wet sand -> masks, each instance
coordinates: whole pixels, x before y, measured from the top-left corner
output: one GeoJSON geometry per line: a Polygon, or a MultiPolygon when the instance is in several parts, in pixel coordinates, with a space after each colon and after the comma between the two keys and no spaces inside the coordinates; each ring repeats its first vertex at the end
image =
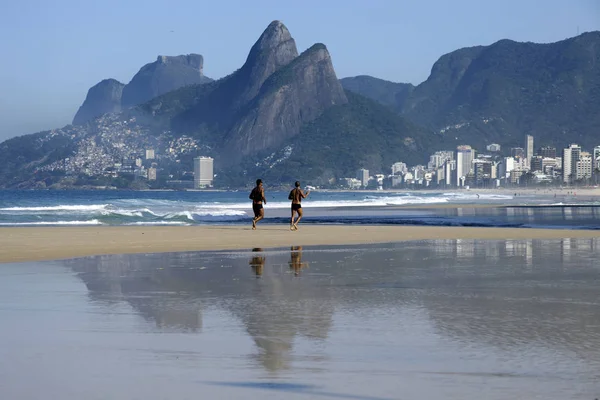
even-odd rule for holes
{"type": "Polygon", "coordinates": [[[431,239],[541,239],[564,238],[587,238],[600,237],[600,230],[588,230],[446,227],[408,226],[364,226],[300,225],[300,229],[294,233],[284,224],[271,225],[259,224],[257,231],[252,231],[249,226],[140,227],[70,227],[0,228],[0,262],[15,262],[62,259],[95,255],[174,252],[208,250],[250,249],[255,247],[268,248],[296,245],[344,245],[394,242],[431,239]]]}
{"type": "Polygon", "coordinates": [[[598,252],[600,239],[496,240],[441,240],[379,245],[291,247],[270,250],[114,255],[57,261],[0,264],[0,391],[2,399],[183,399],[340,399],[357,400],[434,399],[455,400],[553,399],[590,400],[600,397],[600,313],[598,252]]]}

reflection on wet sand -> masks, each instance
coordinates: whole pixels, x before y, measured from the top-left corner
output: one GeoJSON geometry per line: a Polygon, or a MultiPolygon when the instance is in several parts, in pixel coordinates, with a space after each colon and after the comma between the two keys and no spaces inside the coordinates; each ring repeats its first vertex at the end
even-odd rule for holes
{"type": "MultiPolygon", "coordinates": [[[[273,371],[290,368],[292,346],[297,334],[315,341],[325,339],[331,326],[331,320],[334,309],[329,288],[317,288],[308,283],[288,281],[289,274],[280,272],[280,263],[275,260],[266,274],[267,258],[263,249],[253,248],[249,263],[253,275],[264,279],[255,282],[244,279],[243,257],[227,258],[228,268],[217,268],[208,260],[203,260],[200,253],[168,254],[149,255],[144,257],[128,255],[100,256],[83,260],[67,261],[85,282],[94,301],[103,301],[108,305],[113,302],[125,300],[144,317],[155,321],[157,327],[200,331],[202,324],[202,306],[207,296],[217,299],[215,304],[227,310],[243,322],[259,351],[254,357],[266,370],[273,371]],[[233,296],[241,300],[236,302],[224,301],[233,296]],[[232,285],[240,276],[242,281],[232,285]]],[[[308,263],[302,261],[301,252],[302,248],[293,246],[291,252],[289,265],[296,276],[308,263]]]]}
{"type": "Polygon", "coordinates": [[[144,318],[154,321],[159,328],[201,332],[203,309],[223,310],[240,322],[256,347],[250,358],[269,372],[295,369],[299,360],[297,343],[305,338],[319,350],[303,355],[313,369],[323,368],[332,357],[343,357],[344,351],[331,355],[327,350],[337,344],[330,335],[346,335],[347,351],[362,351],[361,357],[380,352],[393,369],[410,370],[402,351],[405,341],[416,335],[411,357],[416,357],[424,373],[445,376],[466,376],[474,371],[491,376],[542,376],[555,381],[557,375],[589,388],[600,369],[600,301],[598,297],[600,266],[595,256],[600,248],[599,239],[558,240],[444,240],[346,248],[327,249],[294,247],[283,250],[254,249],[250,252],[160,254],[140,256],[104,256],[68,262],[88,287],[90,299],[109,308],[116,302],[126,301],[144,318]],[[448,354],[462,361],[438,363],[436,354],[448,354]],[[337,330],[332,331],[334,313],[337,330]]]}
{"type": "Polygon", "coordinates": [[[289,264],[291,270],[293,271],[295,276],[299,276],[302,269],[308,267],[308,263],[302,261],[302,246],[291,246],[291,252],[289,264]]]}
{"type": "MultiPolygon", "coordinates": [[[[256,277],[259,277],[263,275],[263,271],[265,262],[265,258],[264,256],[259,254],[260,255],[253,255],[249,263],[256,277]]],[[[252,252],[262,252],[263,250],[264,249],[258,248],[254,248],[253,247],[252,252]]]]}

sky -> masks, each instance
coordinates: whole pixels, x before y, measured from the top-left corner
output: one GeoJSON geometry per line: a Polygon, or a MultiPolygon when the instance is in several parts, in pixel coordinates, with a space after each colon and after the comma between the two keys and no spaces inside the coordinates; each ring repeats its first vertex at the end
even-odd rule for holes
{"type": "Polygon", "coordinates": [[[300,1],[268,0],[168,0],[105,0],[101,1],[65,0],[1,0],[0,5],[0,102],[0,142],[12,137],[68,125],[85,97],[89,88],[103,79],[114,78],[126,84],[144,64],[155,61],[157,55],[203,54],[205,75],[217,79],[227,75],[242,65],[252,45],[272,20],[280,20],[287,26],[301,51],[318,42],[324,43],[330,51],[338,78],[365,74],[392,81],[418,84],[427,78],[433,64],[441,55],[463,47],[491,44],[501,39],[544,43],[558,41],[587,31],[600,30],[600,0],[304,0],[300,1]]]}

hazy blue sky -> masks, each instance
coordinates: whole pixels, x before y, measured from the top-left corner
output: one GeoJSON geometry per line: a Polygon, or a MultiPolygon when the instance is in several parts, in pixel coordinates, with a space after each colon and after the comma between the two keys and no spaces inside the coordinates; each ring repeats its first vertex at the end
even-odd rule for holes
{"type": "Polygon", "coordinates": [[[205,75],[214,78],[223,77],[241,66],[251,46],[272,20],[279,19],[287,26],[301,51],[316,42],[325,43],[330,51],[338,77],[366,74],[389,80],[417,84],[426,79],[434,62],[443,54],[462,47],[491,43],[504,38],[522,41],[551,42],[577,35],[578,26],[580,32],[600,29],[600,0],[351,0],[254,1],[144,0],[113,0],[95,1],[73,0],[1,0],[0,5],[0,49],[3,57],[0,63],[0,141],[13,136],[63,126],[70,123],[90,87],[106,77],[127,83],[141,66],[156,59],[157,55],[175,55],[195,52],[205,56],[205,75]]]}

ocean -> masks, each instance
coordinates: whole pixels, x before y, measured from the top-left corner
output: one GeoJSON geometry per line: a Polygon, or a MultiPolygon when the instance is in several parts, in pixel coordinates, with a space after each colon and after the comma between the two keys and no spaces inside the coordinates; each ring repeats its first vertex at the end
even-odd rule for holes
{"type": "MultiPolygon", "coordinates": [[[[488,191],[479,193],[472,191],[416,191],[408,192],[352,191],[343,192],[313,191],[303,204],[306,213],[302,223],[313,224],[387,224],[410,225],[565,228],[600,229],[600,203],[596,199],[561,195],[558,199],[551,194],[518,194],[488,191]],[[496,208],[484,207],[487,205],[504,206],[496,208]],[[460,207],[446,207],[453,204],[460,207]]],[[[166,191],[70,190],[62,191],[2,190],[0,194],[0,226],[25,226],[148,225],[248,224],[251,217],[251,207],[247,191],[166,191]]],[[[265,208],[265,223],[287,223],[289,216],[288,192],[267,191],[268,202],[265,208]]]]}

